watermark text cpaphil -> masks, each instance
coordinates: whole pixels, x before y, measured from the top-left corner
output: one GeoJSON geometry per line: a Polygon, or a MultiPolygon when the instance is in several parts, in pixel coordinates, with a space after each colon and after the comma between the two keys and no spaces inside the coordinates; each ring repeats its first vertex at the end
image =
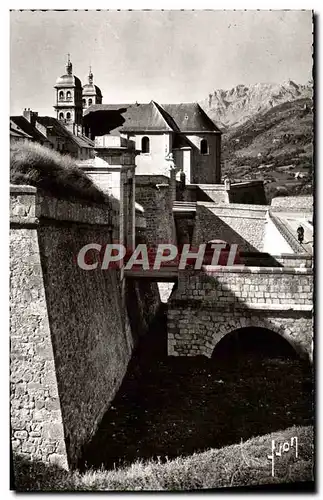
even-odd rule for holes
{"type": "Polygon", "coordinates": [[[84,270],[94,270],[100,267],[104,270],[124,267],[125,270],[134,270],[139,268],[145,270],[159,270],[164,266],[176,266],[179,270],[183,270],[190,266],[197,270],[201,269],[202,265],[219,266],[226,266],[241,265],[239,257],[238,244],[230,244],[224,243],[218,243],[202,244],[193,249],[190,244],[185,244],[180,247],[169,243],[158,244],[156,247],[150,248],[145,244],[138,244],[134,250],[127,249],[123,244],[117,243],[109,243],[105,245],[94,243],[90,243],[83,246],[78,253],[77,258],[77,263],[80,268],[84,270]]]}

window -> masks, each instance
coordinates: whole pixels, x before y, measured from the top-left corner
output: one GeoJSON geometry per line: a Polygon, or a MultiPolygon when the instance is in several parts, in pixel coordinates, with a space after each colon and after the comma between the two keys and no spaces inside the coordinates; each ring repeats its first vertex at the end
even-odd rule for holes
{"type": "Polygon", "coordinates": [[[62,120],[64,119],[64,114],[65,113],[61,112],[59,114],[59,119],[62,120]]]}
{"type": "Polygon", "coordinates": [[[82,103],[83,103],[83,107],[87,106],[86,105],[86,99],[83,98],[82,103]]]}
{"type": "Polygon", "coordinates": [[[208,153],[208,145],[207,140],[203,139],[202,138],[200,145],[200,153],[203,155],[207,155],[208,153]]]}
{"type": "Polygon", "coordinates": [[[66,98],[67,100],[71,100],[71,93],[72,92],[68,91],[66,93],[66,98]]]}
{"type": "Polygon", "coordinates": [[[150,151],[150,142],[148,137],[143,137],[141,143],[141,147],[142,153],[149,153],[150,151]]]}
{"type": "Polygon", "coordinates": [[[88,105],[91,106],[93,101],[92,101],[91,97],[88,101],[88,105]]]}
{"type": "Polygon", "coordinates": [[[66,118],[67,120],[71,119],[71,113],[69,112],[66,113],[66,118]]]}
{"type": "Polygon", "coordinates": [[[59,100],[63,100],[64,98],[64,93],[65,92],[61,91],[59,93],[59,100]]]}

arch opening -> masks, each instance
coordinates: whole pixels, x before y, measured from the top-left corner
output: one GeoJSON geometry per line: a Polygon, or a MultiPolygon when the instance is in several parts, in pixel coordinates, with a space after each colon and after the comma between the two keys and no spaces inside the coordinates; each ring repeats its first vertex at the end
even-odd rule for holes
{"type": "Polygon", "coordinates": [[[200,145],[200,153],[203,155],[207,155],[208,153],[208,143],[206,139],[202,139],[200,145]]]}
{"type": "Polygon", "coordinates": [[[291,344],[287,340],[277,333],[269,329],[261,327],[246,327],[234,330],[224,336],[215,347],[212,354],[212,359],[216,359],[217,363],[226,362],[241,363],[250,361],[257,362],[262,362],[267,359],[294,360],[300,360],[299,355],[291,344]]]}
{"type": "Polygon", "coordinates": [[[150,151],[150,142],[148,137],[143,137],[141,143],[141,147],[142,153],[149,153],[150,151]]]}

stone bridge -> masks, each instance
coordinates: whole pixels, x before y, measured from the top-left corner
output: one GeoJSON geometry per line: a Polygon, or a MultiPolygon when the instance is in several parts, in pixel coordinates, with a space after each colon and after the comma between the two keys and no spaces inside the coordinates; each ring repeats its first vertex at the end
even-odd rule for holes
{"type": "Polygon", "coordinates": [[[249,327],[260,327],[275,332],[292,345],[299,355],[312,361],[313,334],[312,313],[313,273],[311,268],[274,267],[218,267],[204,266],[201,271],[179,271],[178,286],[171,296],[168,305],[168,355],[185,356],[204,355],[210,358],[216,346],[225,335],[238,329],[249,327]]]}

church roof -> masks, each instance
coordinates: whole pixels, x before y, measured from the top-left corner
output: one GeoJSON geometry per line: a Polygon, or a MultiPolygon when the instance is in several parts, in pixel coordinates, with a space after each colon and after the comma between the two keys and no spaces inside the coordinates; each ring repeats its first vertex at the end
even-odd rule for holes
{"type": "Polygon", "coordinates": [[[149,103],[141,104],[94,104],[84,111],[84,116],[97,112],[110,112],[117,113],[122,116],[123,120],[122,124],[110,129],[117,130],[124,132],[174,131],[177,132],[216,132],[221,133],[214,123],[196,103],[174,104],[160,105],[154,101],[149,103]]]}
{"type": "Polygon", "coordinates": [[[115,114],[121,115],[123,122],[110,130],[118,129],[120,131],[138,132],[143,131],[172,131],[173,127],[171,122],[171,118],[155,103],[152,101],[149,103],[141,104],[137,103],[133,104],[95,104],[91,106],[84,112],[84,116],[97,111],[113,112],[115,114]]]}
{"type": "Polygon", "coordinates": [[[173,119],[179,129],[183,132],[221,132],[215,124],[202,109],[197,103],[181,103],[179,104],[163,104],[162,107],[173,119]]]}
{"type": "Polygon", "coordinates": [[[56,80],[55,88],[66,87],[71,87],[82,88],[82,85],[80,79],[74,75],[64,74],[56,80]]]}

